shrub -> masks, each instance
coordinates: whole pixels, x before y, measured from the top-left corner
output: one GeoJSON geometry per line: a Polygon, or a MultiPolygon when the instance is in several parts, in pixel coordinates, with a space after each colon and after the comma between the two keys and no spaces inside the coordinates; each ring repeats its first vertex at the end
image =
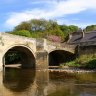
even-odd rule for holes
{"type": "Polygon", "coordinates": [[[29,31],[25,30],[18,30],[20,31],[15,31],[10,34],[13,34],[23,36],[27,37],[31,37],[31,35],[29,31]]]}
{"type": "Polygon", "coordinates": [[[89,61],[85,66],[85,68],[91,69],[95,69],[96,67],[96,59],[89,61]]]}
{"type": "Polygon", "coordinates": [[[62,64],[62,66],[67,66],[80,67],[85,68],[92,69],[96,68],[96,54],[91,54],[87,55],[83,55],[78,58],[77,58],[73,61],[72,61],[62,64]]]}

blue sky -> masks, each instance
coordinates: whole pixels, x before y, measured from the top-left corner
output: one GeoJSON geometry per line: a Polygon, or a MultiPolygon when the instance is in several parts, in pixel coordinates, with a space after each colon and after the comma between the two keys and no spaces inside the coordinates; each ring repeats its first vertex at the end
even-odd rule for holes
{"type": "Polygon", "coordinates": [[[48,20],[49,19],[55,20],[60,24],[72,25],[76,25],[82,28],[86,27],[88,25],[96,24],[96,0],[0,0],[0,32],[3,32],[11,30],[17,25],[21,23],[22,21],[26,21],[32,19],[38,19],[43,18],[48,20]]]}

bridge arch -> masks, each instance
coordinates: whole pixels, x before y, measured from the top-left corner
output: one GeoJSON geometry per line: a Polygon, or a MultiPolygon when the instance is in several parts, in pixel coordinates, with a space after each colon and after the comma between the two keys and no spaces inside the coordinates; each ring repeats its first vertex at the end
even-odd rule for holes
{"type": "Polygon", "coordinates": [[[49,52],[49,66],[59,66],[60,64],[68,62],[75,59],[76,57],[74,53],[64,50],[56,49],[57,50],[53,50],[49,52]]]}
{"type": "Polygon", "coordinates": [[[14,45],[10,46],[4,50],[2,58],[3,66],[7,65],[11,64],[9,65],[14,64],[21,64],[21,67],[30,68],[35,68],[36,64],[35,66],[36,62],[35,57],[35,53],[33,51],[29,46],[23,45],[17,44],[19,45],[14,45]],[[10,62],[9,63],[9,64],[7,64],[8,62],[7,61],[8,53],[9,55],[16,54],[14,55],[18,54],[19,55],[18,60],[16,59],[10,62]]]}

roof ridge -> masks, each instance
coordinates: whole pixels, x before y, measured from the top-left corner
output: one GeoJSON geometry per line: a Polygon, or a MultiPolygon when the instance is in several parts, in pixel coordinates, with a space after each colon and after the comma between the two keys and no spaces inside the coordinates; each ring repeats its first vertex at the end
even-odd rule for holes
{"type": "Polygon", "coordinates": [[[94,30],[92,31],[84,32],[85,34],[96,33],[96,30],[94,30]]]}

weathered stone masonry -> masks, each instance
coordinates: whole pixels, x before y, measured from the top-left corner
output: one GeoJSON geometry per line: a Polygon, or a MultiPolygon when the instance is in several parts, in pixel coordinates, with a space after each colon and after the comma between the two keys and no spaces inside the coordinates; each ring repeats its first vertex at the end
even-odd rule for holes
{"type": "Polygon", "coordinates": [[[22,65],[26,67],[30,66],[28,67],[34,67],[38,69],[48,69],[48,68],[49,60],[48,62],[49,57],[49,53],[55,50],[62,50],[67,51],[74,54],[74,52],[75,52],[73,47],[67,46],[66,48],[63,44],[63,46],[59,44],[52,43],[48,41],[47,40],[42,38],[38,39],[33,38],[29,38],[21,36],[14,35],[6,33],[1,33],[0,36],[0,68],[1,70],[3,65],[4,67],[5,61],[5,57],[4,59],[5,54],[9,51],[19,51],[25,54],[25,55],[22,61],[23,63],[26,62],[27,64],[22,65]],[[26,60],[26,61],[23,60],[27,59],[26,60]]]}

